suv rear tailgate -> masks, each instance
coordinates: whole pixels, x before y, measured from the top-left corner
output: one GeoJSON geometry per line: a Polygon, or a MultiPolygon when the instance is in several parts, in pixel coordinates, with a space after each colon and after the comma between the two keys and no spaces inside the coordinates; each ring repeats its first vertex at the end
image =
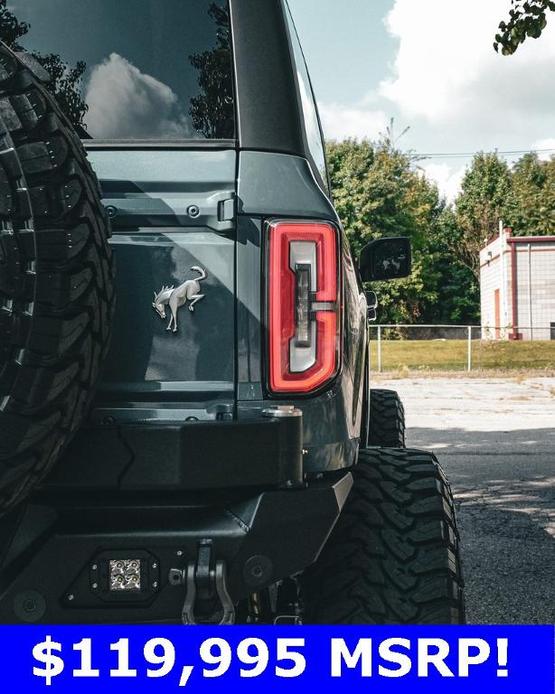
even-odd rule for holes
{"type": "Polygon", "coordinates": [[[160,149],[99,148],[95,144],[88,155],[101,182],[105,204],[112,219],[113,237],[117,271],[117,305],[111,351],[107,360],[99,398],[100,405],[110,410],[110,402],[118,401],[118,421],[171,421],[225,419],[233,417],[235,398],[235,237],[236,151],[232,148],[160,149]],[[171,295],[188,281],[197,279],[188,296],[200,293],[203,297],[193,304],[190,299],[176,309],[177,331],[171,323],[171,295]]]}

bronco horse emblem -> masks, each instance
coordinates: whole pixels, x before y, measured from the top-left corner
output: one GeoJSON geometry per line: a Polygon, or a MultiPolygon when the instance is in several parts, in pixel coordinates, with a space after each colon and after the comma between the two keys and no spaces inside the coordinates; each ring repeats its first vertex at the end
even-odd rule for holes
{"type": "Polygon", "coordinates": [[[166,319],[166,306],[169,305],[171,312],[171,317],[166,330],[176,333],[178,330],[178,310],[189,301],[189,311],[194,312],[194,305],[205,297],[201,292],[201,287],[200,282],[206,279],[207,275],[206,271],[199,267],[193,266],[191,270],[200,273],[199,277],[194,279],[188,280],[176,288],[173,286],[169,287],[163,286],[159,293],[154,292],[154,301],[151,305],[162,319],[166,319]]]}

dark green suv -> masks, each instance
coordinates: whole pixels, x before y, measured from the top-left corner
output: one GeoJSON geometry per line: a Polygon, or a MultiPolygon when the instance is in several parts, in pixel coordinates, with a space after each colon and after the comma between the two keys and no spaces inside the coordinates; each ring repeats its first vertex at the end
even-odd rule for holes
{"type": "MultiPolygon", "coordinates": [[[[82,141],[101,187],[103,204],[111,223],[111,251],[115,257],[115,314],[111,317],[111,300],[87,304],[88,325],[112,325],[111,349],[100,357],[103,367],[94,399],[73,430],[48,426],[44,411],[21,408],[13,415],[42,426],[22,428],[16,442],[0,450],[0,463],[13,474],[0,476],[0,489],[8,489],[0,533],[0,622],[306,622],[462,622],[462,585],[452,496],[433,455],[405,449],[403,407],[393,391],[370,390],[367,321],[375,312],[375,297],[362,283],[407,276],[410,271],[410,247],[404,238],[373,241],[355,261],[333,205],[317,108],[299,41],[286,0],[48,0],[23,0],[13,11],[14,23],[2,25],[4,40],[20,51],[45,103],[54,96],[63,138],[82,141]],[[42,441],[64,435],[54,454],[42,441]]],[[[64,372],[65,381],[45,378],[36,387],[44,404],[55,399],[62,414],[73,409],[66,395],[75,373],[64,372]]],[[[48,159],[52,143],[38,117],[25,130],[28,138],[39,132],[48,159]]],[[[5,80],[4,97],[17,114],[21,87],[5,80]]],[[[104,214],[90,206],[81,214],[106,227],[104,214]]],[[[84,262],[88,277],[97,277],[102,265],[84,262]]],[[[50,284],[33,284],[37,302],[50,284]]],[[[64,315],[66,340],[75,315],[64,315]]],[[[12,380],[1,395],[15,400],[12,380]]],[[[42,373],[53,373],[47,362],[41,362],[42,373]]],[[[24,165],[28,178],[40,174],[24,165]]],[[[56,314],[45,308],[51,326],[56,314]]],[[[18,129],[11,128],[18,152],[18,129]]],[[[77,289],[78,279],[62,285],[77,289]]]]}

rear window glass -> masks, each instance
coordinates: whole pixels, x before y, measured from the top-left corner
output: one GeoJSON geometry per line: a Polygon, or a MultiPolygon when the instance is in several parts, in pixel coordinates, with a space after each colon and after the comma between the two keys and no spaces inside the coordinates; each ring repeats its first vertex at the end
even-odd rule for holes
{"type": "Polygon", "coordinates": [[[159,140],[233,138],[235,134],[230,26],[228,0],[7,0],[0,0],[0,38],[15,50],[25,50],[33,54],[50,73],[53,79],[49,87],[82,137],[119,140],[150,139],[159,140]]]}

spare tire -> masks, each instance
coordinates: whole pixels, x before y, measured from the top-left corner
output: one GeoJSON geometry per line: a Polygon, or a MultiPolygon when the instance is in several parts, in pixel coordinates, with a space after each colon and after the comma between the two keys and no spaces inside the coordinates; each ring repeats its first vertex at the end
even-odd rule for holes
{"type": "Polygon", "coordinates": [[[100,189],[80,141],[54,99],[31,70],[4,45],[0,43],[0,515],[24,498],[51,468],[85,416],[91,396],[107,348],[114,305],[113,266],[108,239],[108,222],[100,200],[100,189]]]}

